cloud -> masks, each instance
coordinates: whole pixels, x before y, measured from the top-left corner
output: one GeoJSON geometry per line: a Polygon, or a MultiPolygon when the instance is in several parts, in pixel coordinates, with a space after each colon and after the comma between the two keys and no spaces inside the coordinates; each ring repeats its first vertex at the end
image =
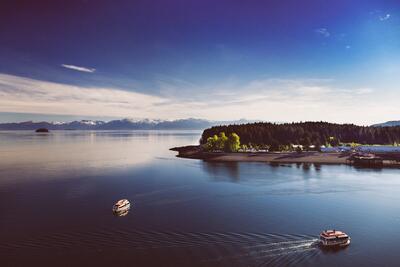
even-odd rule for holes
{"type": "Polygon", "coordinates": [[[62,64],[60,65],[65,68],[74,70],[82,72],[93,73],[97,70],[93,68],[89,68],[72,65],[62,64]]]}
{"type": "Polygon", "coordinates": [[[374,10],[370,12],[370,16],[371,14],[375,19],[379,19],[381,21],[385,21],[390,19],[391,18],[391,14],[389,13],[385,13],[381,10],[374,10]]]}
{"type": "Polygon", "coordinates": [[[350,49],[352,47],[350,45],[346,45],[345,47],[346,49],[350,49]]]}
{"type": "Polygon", "coordinates": [[[351,122],[365,124],[382,120],[400,112],[396,96],[388,94],[378,94],[374,88],[341,88],[334,85],[335,81],[328,79],[257,79],[246,82],[239,82],[232,78],[217,84],[201,86],[176,79],[164,79],[159,88],[160,92],[158,96],[112,88],[92,87],[83,87],[44,81],[0,73],[0,112],[70,115],[103,117],[122,117],[175,119],[191,117],[204,118],[215,120],[231,120],[241,118],[272,121],[289,121],[320,120],[338,122],[351,122]]]}
{"type": "Polygon", "coordinates": [[[325,28],[319,28],[315,30],[316,33],[321,35],[325,37],[329,37],[331,35],[329,31],[325,28]]]}
{"type": "Polygon", "coordinates": [[[168,93],[177,97],[171,100],[182,108],[186,116],[207,118],[219,120],[240,118],[244,117],[249,119],[275,121],[289,121],[320,120],[336,122],[348,122],[362,124],[369,124],[373,122],[383,120],[395,111],[400,112],[400,107],[398,107],[394,100],[384,99],[384,95],[378,95],[374,88],[343,88],[335,86],[336,81],[329,79],[262,79],[250,81],[246,83],[231,80],[211,86],[200,86],[186,94],[183,87],[178,86],[174,89],[174,84],[167,85],[168,93]],[[365,116],[368,109],[369,117],[365,116]],[[381,103],[385,103],[384,108],[381,103]]]}
{"type": "Polygon", "coordinates": [[[0,112],[10,112],[69,115],[104,116],[108,116],[123,117],[127,116],[149,117],[154,115],[153,107],[161,103],[166,100],[159,97],[140,93],[121,90],[110,88],[92,87],[90,88],[50,82],[37,80],[18,76],[4,74],[0,74],[0,112]]]}
{"type": "Polygon", "coordinates": [[[387,13],[389,14],[382,15],[384,16],[379,16],[379,20],[381,21],[385,21],[389,19],[390,19],[391,15],[392,14],[387,13]]]}

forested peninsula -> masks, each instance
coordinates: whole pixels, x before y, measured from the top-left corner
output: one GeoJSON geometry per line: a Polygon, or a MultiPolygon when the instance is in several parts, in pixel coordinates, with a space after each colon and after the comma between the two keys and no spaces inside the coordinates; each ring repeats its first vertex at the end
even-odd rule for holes
{"type": "Polygon", "coordinates": [[[261,122],[236,125],[227,125],[215,126],[204,130],[198,146],[190,146],[174,148],[172,150],[178,151],[180,157],[195,158],[218,161],[250,161],[283,162],[334,163],[344,163],[353,162],[355,157],[361,158],[366,162],[381,163],[390,161],[390,165],[400,165],[400,127],[385,127],[359,126],[352,124],[339,124],[324,122],[268,123],[261,122]],[[374,154],[367,149],[375,148],[374,154]]]}
{"type": "Polygon", "coordinates": [[[233,133],[239,135],[241,144],[267,147],[274,151],[284,150],[284,146],[297,145],[301,145],[305,147],[313,145],[317,147],[322,145],[329,146],[337,146],[341,144],[348,144],[352,143],[366,145],[396,145],[400,143],[400,127],[383,127],[359,126],[352,124],[338,124],[323,122],[301,122],[297,123],[286,123],[282,124],[268,123],[253,123],[237,125],[217,126],[204,130],[199,144],[206,144],[208,138],[223,132],[228,136],[233,133]]]}

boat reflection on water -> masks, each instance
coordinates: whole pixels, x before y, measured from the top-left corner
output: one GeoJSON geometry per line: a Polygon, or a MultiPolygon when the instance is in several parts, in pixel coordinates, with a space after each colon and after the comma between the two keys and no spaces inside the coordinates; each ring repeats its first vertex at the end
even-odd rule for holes
{"type": "Polygon", "coordinates": [[[122,217],[127,215],[129,213],[129,209],[121,211],[113,211],[113,214],[118,217],[122,217]]]}
{"type": "Polygon", "coordinates": [[[320,244],[322,243],[316,243],[316,246],[318,246],[320,251],[324,254],[332,254],[343,253],[344,251],[349,249],[349,246],[324,246],[320,244]]]}

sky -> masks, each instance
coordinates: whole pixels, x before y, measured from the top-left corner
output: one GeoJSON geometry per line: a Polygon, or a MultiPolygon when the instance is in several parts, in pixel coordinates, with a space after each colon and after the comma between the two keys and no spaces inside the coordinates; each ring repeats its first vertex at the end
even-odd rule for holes
{"type": "Polygon", "coordinates": [[[233,120],[242,119],[285,122],[298,121],[324,121],[365,125],[392,120],[400,120],[399,90],[400,78],[400,1],[304,0],[266,0],[260,1],[212,0],[146,0],[140,1],[66,0],[32,1],[6,0],[0,2],[0,122],[23,121],[91,119],[143,118],[160,119],[202,118],[212,120],[233,120]]]}

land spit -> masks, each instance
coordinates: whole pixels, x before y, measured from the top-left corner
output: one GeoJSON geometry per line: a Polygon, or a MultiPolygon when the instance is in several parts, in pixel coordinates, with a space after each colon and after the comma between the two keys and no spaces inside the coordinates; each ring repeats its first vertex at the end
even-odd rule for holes
{"type": "MultiPolygon", "coordinates": [[[[320,152],[314,151],[292,152],[236,152],[232,153],[224,152],[208,152],[201,149],[201,146],[186,146],[182,147],[175,147],[170,150],[178,152],[178,157],[196,159],[200,159],[208,161],[221,162],[260,162],[283,163],[305,163],[328,164],[350,164],[354,163],[351,159],[352,155],[350,152],[320,152]]],[[[382,166],[393,167],[400,167],[400,153],[380,153],[376,154],[384,160],[382,166]]]]}

